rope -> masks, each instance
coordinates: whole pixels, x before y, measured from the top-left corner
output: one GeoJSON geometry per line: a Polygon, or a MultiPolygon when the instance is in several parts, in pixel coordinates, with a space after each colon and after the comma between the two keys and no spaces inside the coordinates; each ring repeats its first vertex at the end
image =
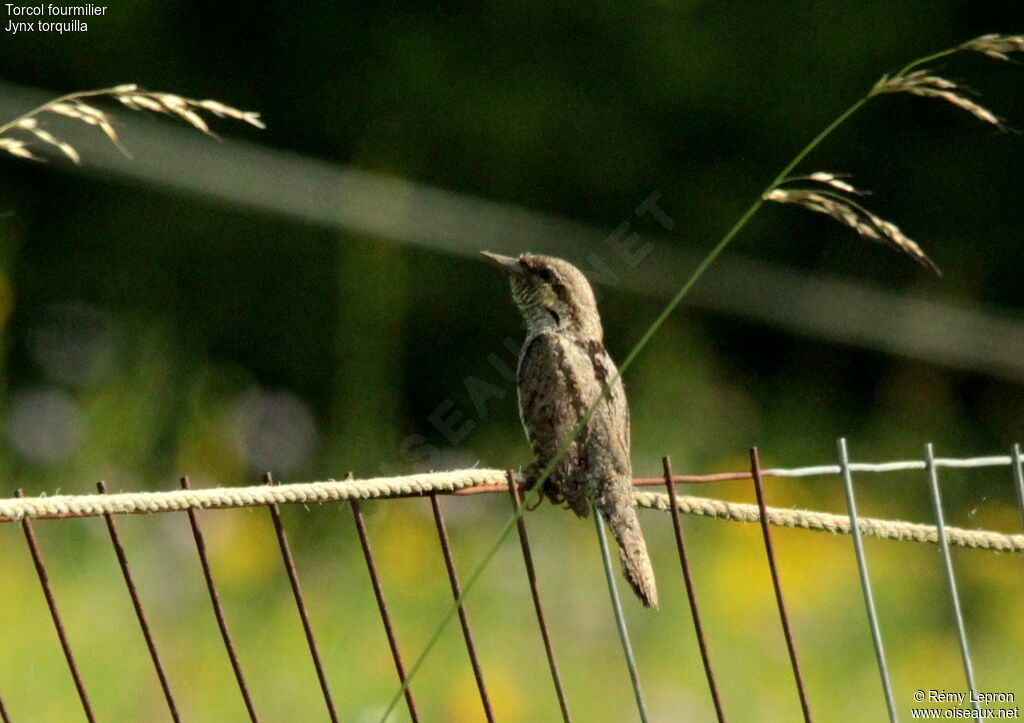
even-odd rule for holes
{"type": "MultiPolygon", "coordinates": [[[[476,487],[495,486],[506,489],[505,471],[489,469],[467,469],[396,477],[254,486],[92,495],[63,495],[0,499],[0,522],[19,521],[26,518],[39,519],[98,516],[106,514],[133,514],[205,509],[237,508],[281,504],[300,504],[359,499],[390,498],[423,495],[432,492],[456,492],[476,487]]],[[[769,523],[779,526],[850,535],[849,517],[822,512],[768,507],[769,523]]],[[[937,543],[938,534],[935,526],[896,520],[883,520],[863,517],[859,519],[860,533],[884,539],[937,543]]],[[[692,496],[677,497],[678,509],[684,513],[742,522],[758,522],[757,506],[692,496]]],[[[956,546],[1004,552],[1024,552],[1024,535],[1012,535],[989,531],[946,527],[949,543],[956,546]]],[[[638,491],[636,498],[638,506],[664,511],[670,509],[666,494],[638,491]]],[[[982,458],[990,464],[1010,464],[1008,458],[982,458]]],[[[799,470],[770,470],[778,476],[780,471],[794,472],[799,470]]],[[[865,465],[850,465],[865,472],[865,465]]]]}
{"type": "Polygon", "coordinates": [[[505,473],[499,470],[467,469],[416,475],[358,480],[310,482],[268,486],[234,487],[95,495],[63,495],[17,498],[0,500],[0,522],[17,521],[26,518],[54,518],[180,511],[188,509],[232,508],[286,504],[295,504],[420,495],[432,492],[452,492],[477,485],[503,483],[505,473]]]}
{"type": "MultiPolygon", "coordinates": [[[[851,534],[850,516],[813,511],[767,507],[767,512],[770,525],[844,534],[851,534]]],[[[898,520],[888,520],[860,517],[857,522],[862,535],[869,535],[884,539],[938,543],[938,533],[935,526],[898,520]]],[[[703,497],[683,496],[677,498],[677,506],[680,512],[734,521],[749,522],[760,521],[757,505],[727,502],[703,497]]],[[[963,547],[1004,552],[1024,552],[1024,535],[1013,535],[983,530],[970,530],[946,526],[949,544],[963,547]]],[[[661,511],[669,510],[668,494],[641,492],[637,494],[637,505],[661,511]]]]}

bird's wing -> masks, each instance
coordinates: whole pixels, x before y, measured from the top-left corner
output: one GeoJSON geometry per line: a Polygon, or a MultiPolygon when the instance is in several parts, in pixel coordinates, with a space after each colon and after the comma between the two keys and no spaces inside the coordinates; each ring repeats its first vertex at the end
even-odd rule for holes
{"type": "Polygon", "coordinates": [[[589,424],[590,442],[588,446],[589,454],[599,456],[603,461],[600,467],[614,470],[622,476],[631,478],[630,449],[630,426],[629,409],[620,375],[613,361],[599,342],[591,342],[582,344],[582,349],[588,356],[596,386],[594,398],[603,393],[603,398],[595,410],[589,424]]]}
{"type": "Polygon", "coordinates": [[[557,459],[544,490],[553,501],[565,500],[578,516],[586,516],[589,506],[587,483],[588,456],[585,452],[593,422],[579,432],[577,428],[590,406],[601,392],[589,355],[577,343],[558,334],[540,334],[528,340],[520,359],[519,372],[519,398],[522,421],[535,455],[534,471],[537,475],[557,459]]]}
{"type": "Polygon", "coordinates": [[[528,340],[521,355],[518,373],[519,405],[524,427],[538,460],[545,462],[556,455],[562,445],[568,442],[594,396],[594,378],[588,360],[584,358],[571,342],[556,334],[542,333],[528,340]]]}

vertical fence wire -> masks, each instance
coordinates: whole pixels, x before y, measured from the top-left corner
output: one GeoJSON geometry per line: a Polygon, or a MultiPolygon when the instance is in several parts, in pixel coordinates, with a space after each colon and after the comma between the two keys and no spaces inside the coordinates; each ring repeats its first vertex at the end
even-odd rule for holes
{"type": "Polygon", "coordinates": [[[462,593],[456,570],[440,502],[437,493],[430,493],[430,499],[440,544],[452,590],[453,598],[457,606],[457,610],[468,654],[486,718],[489,723],[493,723],[494,719],[492,708],[475,646],[469,621],[462,599],[462,593]]]}
{"type": "Polygon", "coordinates": [[[400,650],[383,592],[379,577],[373,557],[363,515],[358,500],[352,498],[351,503],[356,528],[378,607],[398,676],[403,688],[403,693],[411,719],[414,723],[418,723],[419,719],[415,702],[411,688],[408,681],[400,650]]]}
{"type": "Polygon", "coordinates": [[[1013,475],[1022,525],[1024,528],[1024,456],[1022,458],[1021,445],[1018,443],[1013,446],[1011,457],[1013,470],[1013,475]]]}
{"type": "Polygon", "coordinates": [[[862,590],[864,597],[877,663],[882,684],[889,718],[892,723],[897,723],[898,719],[877,613],[862,542],[846,438],[840,438],[837,443],[840,466],[847,506],[850,518],[851,532],[862,590]]]}
{"type": "MultiPolygon", "coordinates": [[[[277,504],[270,504],[268,508],[276,534],[284,565],[290,584],[307,643],[331,722],[338,723],[338,717],[314,635],[307,608],[304,599],[296,567],[277,504]]],[[[274,485],[272,477],[268,472],[263,478],[267,485],[274,485]]]]}
{"type": "Polygon", "coordinates": [[[662,460],[666,486],[669,497],[669,505],[682,572],[701,657],[717,717],[719,723],[725,723],[725,718],[716,681],[713,670],[701,620],[679,513],[670,457],[665,455],[662,460]]]}
{"type": "MultiPolygon", "coordinates": [[[[172,719],[178,723],[180,716],[165,672],[160,659],[142,602],[131,574],[125,550],[121,542],[113,515],[106,513],[104,517],[111,541],[144,638],[172,719]]],[[[102,481],[97,483],[98,490],[102,495],[107,493],[106,484],[102,481]]]]}
{"type": "MultiPolygon", "coordinates": [[[[190,522],[202,570],[219,630],[230,660],[231,665],[249,717],[255,723],[259,720],[232,640],[208,559],[205,543],[195,510],[189,507],[186,512],[190,522]]],[[[181,482],[181,488],[187,490],[192,489],[188,477],[182,477],[181,482]]]]}
{"type": "MultiPolygon", "coordinates": [[[[86,717],[90,723],[95,723],[94,714],[61,620],[54,595],[51,589],[45,566],[35,536],[31,521],[27,517],[21,521],[26,540],[59,640],[62,649],[86,717]]],[[[23,489],[18,489],[15,494],[19,498],[24,497],[23,489]]]]}
{"type": "Polygon", "coordinates": [[[925,462],[938,535],[938,540],[944,564],[945,570],[966,680],[977,719],[980,720],[981,714],[980,704],[975,698],[976,689],[973,666],[968,644],[964,619],[946,531],[933,444],[929,442],[925,447],[925,462]]]}
{"type": "MultiPolygon", "coordinates": [[[[846,439],[838,440],[839,459],[860,578],[890,721],[897,721],[892,689],[864,552],[846,439]]],[[[944,516],[933,444],[925,445],[925,466],[964,669],[976,718],[981,719],[981,706],[975,698],[976,684],[944,516]]],[[[767,557],[782,626],[805,721],[810,723],[811,715],[783,595],[767,517],[758,451],[756,447],[750,449],[751,470],[767,557]]],[[[670,458],[664,457],[663,466],[679,556],[702,659],[719,722],[725,721],[700,618],[679,515],[670,458]]],[[[594,516],[609,594],[641,721],[648,719],[636,663],[617,587],[606,535],[600,515],[595,508],[594,516]]],[[[21,520],[25,537],[63,651],[87,719],[92,723],[95,718],[57,608],[30,518],[21,520]]],[[[218,625],[251,721],[258,721],[217,592],[195,510],[186,509],[218,625]]],[[[438,494],[429,494],[468,652],[488,722],[494,719],[465,611],[438,494]]],[[[351,500],[356,527],[391,650],[412,720],[419,720],[372,555],[359,501],[351,500]]],[[[313,634],[294,563],[276,503],[269,508],[331,721],[338,721],[313,634]]],[[[172,718],[178,722],[179,715],[111,514],[103,515],[172,718]]],[[[564,722],[570,717],[540,599],[535,570],[524,523],[520,517],[518,524],[521,544],[541,634],[564,722]]],[[[1014,444],[1010,458],[1015,489],[1024,526],[1024,461],[1020,444],[1014,444]]],[[[508,473],[507,481],[515,510],[521,505],[513,473],[508,473]]],[[[11,719],[0,699],[0,721],[6,723],[11,719]]],[[[181,480],[182,489],[192,489],[187,476],[181,480]]],[[[106,494],[105,484],[97,484],[101,493],[106,494]]],[[[16,497],[24,497],[23,490],[17,490],[16,497]]],[[[266,484],[274,484],[267,474],[266,484]]]]}
{"type": "Polygon", "coordinates": [[[647,712],[636,663],[625,620],[621,602],[616,585],[615,572],[613,568],[607,540],[601,515],[595,506],[591,510],[594,518],[605,576],[609,591],[610,599],[620,640],[623,650],[633,689],[639,716],[642,723],[648,723],[647,712]]]}
{"type": "Polygon", "coordinates": [[[772,581],[780,617],[781,626],[784,634],[805,722],[811,723],[812,719],[795,645],[786,609],[771,536],[763,490],[758,448],[753,446],[749,451],[751,466],[751,475],[753,479],[759,512],[759,517],[772,581]]]}
{"type": "Polygon", "coordinates": [[[521,500],[514,472],[510,470],[506,473],[506,477],[514,510],[517,517],[517,527],[529,585],[551,675],[564,723],[571,723],[571,717],[554,654],[553,648],[545,618],[524,519],[520,512],[521,500]]]}

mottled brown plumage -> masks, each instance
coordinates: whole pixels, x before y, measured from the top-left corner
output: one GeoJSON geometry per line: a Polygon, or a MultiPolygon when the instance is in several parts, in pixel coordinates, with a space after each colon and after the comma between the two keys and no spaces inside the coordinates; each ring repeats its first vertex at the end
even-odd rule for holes
{"type": "Polygon", "coordinates": [[[533,483],[568,444],[544,485],[543,492],[554,504],[564,503],[582,518],[593,504],[609,523],[617,542],[625,576],[645,606],[658,605],[655,581],[635,508],[630,455],[629,409],[618,371],[604,348],[602,326],[591,287],[583,274],[563,259],[527,253],[517,259],[488,253],[483,254],[509,274],[514,299],[526,321],[527,335],[519,358],[518,381],[520,415],[535,458],[524,474],[533,483]],[[604,392],[587,423],[573,439],[573,432],[604,392]]]}

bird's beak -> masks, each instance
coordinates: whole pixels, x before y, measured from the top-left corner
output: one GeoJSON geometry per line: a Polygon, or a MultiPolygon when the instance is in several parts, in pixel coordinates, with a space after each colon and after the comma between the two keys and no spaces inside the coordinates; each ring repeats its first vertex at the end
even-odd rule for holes
{"type": "Polygon", "coordinates": [[[480,253],[487,259],[501,268],[506,272],[512,274],[521,275],[525,273],[525,270],[518,259],[485,251],[480,253]]]}

